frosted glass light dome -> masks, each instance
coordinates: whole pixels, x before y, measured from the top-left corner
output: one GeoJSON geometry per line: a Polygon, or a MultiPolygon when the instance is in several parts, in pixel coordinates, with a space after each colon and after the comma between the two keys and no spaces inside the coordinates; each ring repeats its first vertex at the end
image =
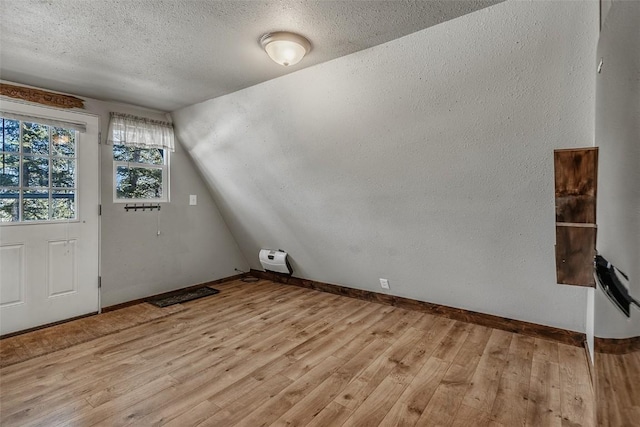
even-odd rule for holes
{"type": "Polygon", "coordinates": [[[311,49],[311,45],[307,39],[297,34],[286,32],[276,32],[265,34],[260,41],[262,46],[273,61],[284,66],[289,66],[297,64],[311,49]]]}

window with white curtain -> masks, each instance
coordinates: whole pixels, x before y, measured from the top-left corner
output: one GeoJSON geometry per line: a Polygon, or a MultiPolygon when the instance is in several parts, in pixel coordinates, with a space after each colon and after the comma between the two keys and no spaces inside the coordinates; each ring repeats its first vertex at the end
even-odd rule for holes
{"type": "Polygon", "coordinates": [[[169,202],[169,152],[174,151],[174,137],[172,123],[159,121],[117,113],[111,113],[108,142],[113,145],[113,169],[114,183],[113,196],[114,202],[169,202]]]}

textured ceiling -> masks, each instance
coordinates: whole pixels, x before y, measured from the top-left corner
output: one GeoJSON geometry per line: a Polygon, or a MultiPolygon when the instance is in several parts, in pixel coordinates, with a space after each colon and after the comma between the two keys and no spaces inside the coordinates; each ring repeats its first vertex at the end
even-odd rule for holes
{"type": "Polygon", "coordinates": [[[118,101],[168,111],[226,94],[297,70],[380,44],[494,4],[503,0],[437,1],[303,1],[281,0],[248,1],[160,0],[0,0],[0,77],[4,80],[100,99],[118,101]],[[305,36],[312,42],[312,52],[296,66],[284,68],[271,61],[259,46],[258,40],[263,33],[280,30],[293,31],[305,36]]]}

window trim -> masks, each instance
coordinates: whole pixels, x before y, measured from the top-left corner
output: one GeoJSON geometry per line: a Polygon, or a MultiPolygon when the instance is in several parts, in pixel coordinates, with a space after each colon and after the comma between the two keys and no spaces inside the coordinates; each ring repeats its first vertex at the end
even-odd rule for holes
{"type": "MultiPolygon", "coordinates": [[[[170,200],[170,188],[169,184],[170,174],[170,157],[169,150],[163,150],[164,165],[156,165],[145,163],[139,163],[123,161],[116,161],[113,157],[113,146],[111,146],[112,170],[112,196],[114,204],[131,203],[168,203],[170,200]],[[135,199],[133,198],[117,198],[117,186],[116,182],[117,176],[117,167],[119,166],[153,169],[162,169],[162,198],[157,198],[135,199]]],[[[154,149],[141,147],[140,149],[154,149]]]]}

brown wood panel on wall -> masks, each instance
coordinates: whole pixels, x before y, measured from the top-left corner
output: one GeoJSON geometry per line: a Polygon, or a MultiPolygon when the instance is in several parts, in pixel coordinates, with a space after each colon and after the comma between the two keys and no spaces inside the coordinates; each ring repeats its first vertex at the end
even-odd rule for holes
{"type": "Polygon", "coordinates": [[[586,286],[594,286],[593,265],[595,250],[596,228],[590,227],[564,226],[556,225],[556,259],[557,279],[559,284],[568,284],[586,286]]]}
{"type": "Polygon", "coordinates": [[[43,90],[1,83],[0,84],[0,95],[48,106],[62,108],[84,108],[83,100],[73,96],[56,93],[43,90]]]}
{"type": "Polygon", "coordinates": [[[598,163],[598,148],[594,147],[587,148],[554,150],[555,199],[556,215],[556,263],[557,283],[564,284],[595,287],[595,280],[593,276],[593,261],[595,256],[596,228],[597,171],[598,163]]]}
{"type": "Polygon", "coordinates": [[[585,148],[583,149],[555,150],[554,155],[555,189],[556,211],[556,221],[559,222],[595,224],[596,214],[597,168],[598,148],[585,148]]]}

